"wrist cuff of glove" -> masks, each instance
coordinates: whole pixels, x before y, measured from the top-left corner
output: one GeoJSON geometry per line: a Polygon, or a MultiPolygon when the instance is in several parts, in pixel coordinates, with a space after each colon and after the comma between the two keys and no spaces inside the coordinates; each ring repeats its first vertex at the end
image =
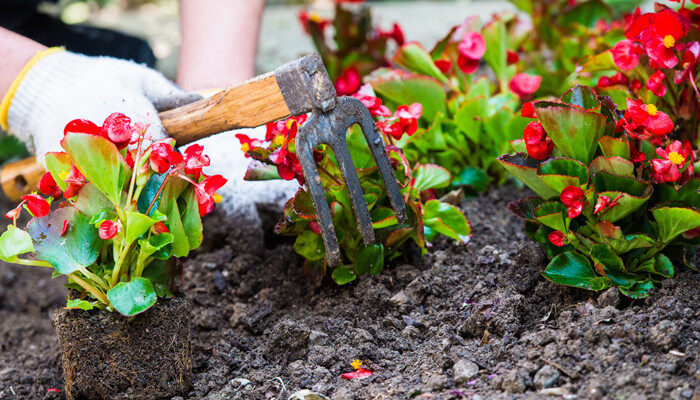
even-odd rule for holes
{"type": "Polygon", "coordinates": [[[61,47],[53,47],[37,53],[28,61],[14,80],[0,103],[0,125],[4,130],[8,130],[8,112],[13,98],[20,84],[30,70],[43,58],[53,53],[65,50],[61,47]]]}

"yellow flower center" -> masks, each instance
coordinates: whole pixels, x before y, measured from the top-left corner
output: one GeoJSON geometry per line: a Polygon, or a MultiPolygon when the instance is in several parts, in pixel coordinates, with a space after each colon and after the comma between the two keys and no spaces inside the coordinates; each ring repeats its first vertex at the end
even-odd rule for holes
{"type": "Polygon", "coordinates": [[[666,35],[663,40],[664,46],[667,48],[671,48],[675,46],[675,42],[676,42],[675,38],[671,35],[666,35]]]}
{"type": "Polygon", "coordinates": [[[647,106],[647,110],[648,114],[652,116],[656,116],[658,111],[657,107],[653,104],[648,104],[647,106]]]}
{"type": "Polygon", "coordinates": [[[362,361],[358,360],[360,359],[356,359],[352,361],[351,366],[356,370],[360,368],[362,364],[362,361]]]}
{"type": "Polygon", "coordinates": [[[321,22],[323,20],[320,14],[313,12],[309,14],[309,20],[310,20],[317,23],[321,22]]]}
{"type": "Polygon", "coordinates": [[[241,147],[241,148],[244,153],[249,151],[248,150],[250,149],[250,145],[247,143],[243,143],[241,147]]]}
{"type": "Polygon", "coordinates": [[[295,121],[297,120],[291,119],[290,119],[286,121],[286,125],[287,129],[291,129],[292,125],[297,122],[295,121]]]}
{"type": "Polygon", "coordinates": [[[284,139],[285,139],[283,135],[276,135],[273,139],[272,144],[275,146],[280,146],[284,143],[284,139]]]}
{"type": "Polygon", "coordinates": [[[213,197],[214,202],[218,204],[219,203],[222,201],[222,196],[217,193],[214,193],[212,197],[213,197]]]}
{"type": "Polygon", "coordinates": [[[59,177],[61,180],[65,180],[67,177],[69,173],[68,169],[63,171],[59,172],[59,177]]]}
{"type": "Polygon", "coordinates": [[[685,157],[680,154],[676,152],[672,152],[668,154],[668,158],[672,163],[677,165],[681,165],[685,163],[685,157]]]}

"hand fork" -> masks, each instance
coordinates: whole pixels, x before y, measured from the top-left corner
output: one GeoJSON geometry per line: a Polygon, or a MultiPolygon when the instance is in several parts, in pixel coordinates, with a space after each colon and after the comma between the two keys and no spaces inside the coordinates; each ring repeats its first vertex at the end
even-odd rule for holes
{"type": "MultiPolygon", "coordinates": [[[[286,64],[272,72],[228,88],[210,97],[172,110],[161,112],[159,116],[166,131],[180,146],[218,133],[235,129],[255,127],[292,116],[308,113],[313,114],[299,129],[295,142],[297,155],[315,207],[325,247],[327,264],[335,266],[342,262],[331,214],[313,155],[313,149],[320,144],[327,144],[333,150],[350,195],[352,207],[365,245],[371,245],[375,240],[372,224],[362,188],[346,140],[346,134],[349,127],[358,123],[366,139],[385,186],[399,223],[406,223],[406,207],[392,169],[383,141],[367,108],[357,99],[350,97],[338,97],[319,55],[313,54],[286,64]]],[[[45,170],[32,158],[5,165],[0,173],[0,184],[7,197],[18,202],[21,195],[34,191],[45,170]]]]}

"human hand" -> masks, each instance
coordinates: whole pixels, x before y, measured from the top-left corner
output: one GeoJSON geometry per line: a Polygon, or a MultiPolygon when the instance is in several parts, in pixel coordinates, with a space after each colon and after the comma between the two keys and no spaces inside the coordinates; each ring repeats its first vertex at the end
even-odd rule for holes
{"type": "Polygon", "coordinates": [[[121,112],[134,120],[150,123],[149,134],[154,141],[166,137],[157,112],[183,105],[198,100],[201,96],[188,93],[176,86],[158,72],[133,62],[107,57],[91,57],[64,51],[55,51],[43,57],[31,68],[20,82],[12,98],[7,115],[7,125],[10,132],[27,144],[28,148],[35,153],[39,162],[44,165],[44,155],[51,151],[61,151],[60,143],[65,125],[75,118],[83,118],[100,124],[106,117],[115,112],[121,112]]]}

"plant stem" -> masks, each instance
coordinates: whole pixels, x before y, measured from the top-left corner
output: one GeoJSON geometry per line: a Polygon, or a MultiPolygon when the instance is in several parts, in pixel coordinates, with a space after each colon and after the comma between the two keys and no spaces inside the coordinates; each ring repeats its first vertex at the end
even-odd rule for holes
{"type": "Polygon", "coordinates": [[[86,268],[82,266],[77,269],[88,279],[89,279],[98,284],[101,288],[105,290],[109,290],[110,289],[109,284],[100,277],[97,275],[91,272],[86,268]]]}
{"type": "Polygon", "coordinates": [[[105,305],[109,306],[111,305],[108,299],[105,294],[88,283],[73,273],[66,275],[76,283],[94,296],[105,304],[105,305]]]}
{"type": "Polygon", "coordinates": [[[167,182],[171,175],[167,174],[165,178],[159,187],[150,204],[145,213],[148,217],[150,214],[152,208],[155,204],[156,200],[158,199],[162,192],[167,182]]]}
{"type": "Polygon", "coordinates": [[[131,201],[135,184],[136,179],[137,177],[137,173],[139,169],[142,148],[142,139],[139,139],[137,150],[136,158],[134,161],[134,166],[131,177],[129,189],[126,199],[125,210],[129,210],[131,206],[131,201]]]}
{"type": "Polygon", "coordinates": [[[343,182],[338,179],[338,178],[331,174],[328,170],[321,166],[322,165],[317,164],[317,167],[319,171],[325,174],[337,184],[340,186],[343,186],[343,182]]]}
{"type": "Polygon", "coordinates": [[[30,266],[36,266],[52,268],[54,267],[46,261],[38,260],[33,260],[18,258],[13,259],[11,263],[16,264],[30,266]]]}

